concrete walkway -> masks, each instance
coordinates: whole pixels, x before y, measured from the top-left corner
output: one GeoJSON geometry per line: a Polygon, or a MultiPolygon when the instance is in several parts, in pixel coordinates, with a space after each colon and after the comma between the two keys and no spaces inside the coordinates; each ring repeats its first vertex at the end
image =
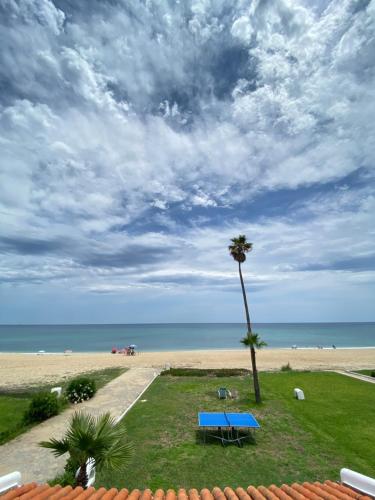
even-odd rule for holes
{"type": "Polygon", "coordinates": [[[367,382],[375,384],[375,378],[365,375],[353,372],[347,371],[335,370],[335,372],[353,378],[367,382]]]}
{"type": "Polygon", "coordinates": [[[17,470],[21,472],[23,483],[34,481],[44,482],[63,472],[66,461],[66,457],[55,458],[50,450],[39,447],[38,442],[48,440],[52,437],[60,438],[64,435],[72,415],[77,409],[96,415],[110,410],[113,417],[120,417],[133,403],[140,394],[152,381],[158,373],[154,368],[132,368],[109,383],[97,392],[94,398],[66,410],[61,414],[38,425],[26,433],[5,444],[0,447],[0,476],[17,470]]]}

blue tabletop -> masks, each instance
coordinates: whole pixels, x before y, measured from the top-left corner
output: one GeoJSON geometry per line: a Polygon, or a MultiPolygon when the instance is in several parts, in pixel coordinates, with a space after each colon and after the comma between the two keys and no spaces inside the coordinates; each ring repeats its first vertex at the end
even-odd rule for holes
{"type": "Polygon", "coordinates": [[[230,413],[222,412],[218,413],[210,412],[198,412],[198,425],[201,427],[232,427],[255,428],[261,427],[253,415],[249,413],[230,413]]]}

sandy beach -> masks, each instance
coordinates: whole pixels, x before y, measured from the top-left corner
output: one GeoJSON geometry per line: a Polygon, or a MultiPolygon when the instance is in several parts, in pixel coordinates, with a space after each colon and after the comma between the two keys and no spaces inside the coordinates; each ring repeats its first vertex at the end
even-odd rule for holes
{"type": "MultiPolygon", "coordinates": [[[[73,353],[68,355],[58,354],[16,354],[4,353],[0,354],[0,389],[5,389],[47,383],[54,383],[81,373],[111,367],[129,367],[133,366],[163,368],[169,365],[173,367],[218,368],[249,368],[250,364],[249,353],[245,350],[208,350],[200,351],[149,352],[141,353],[131,357],[118,354],[102,353],[73,353]]],[[[257,353],[258,366],[260,370],[278,370],[283,365],[289,362],[293,369],[307,369],[316,370],[339,369],[352,370],[356,369],[375,368],[375,349],[265,349],[257,353]]]]}

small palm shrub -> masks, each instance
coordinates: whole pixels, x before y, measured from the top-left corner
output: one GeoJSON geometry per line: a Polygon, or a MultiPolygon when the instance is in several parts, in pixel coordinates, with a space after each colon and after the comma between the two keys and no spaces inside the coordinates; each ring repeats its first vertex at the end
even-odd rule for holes
{"type": "Polygon", "coordinates": [[[88,479],[88,460],[94,461],[96,471],[104,470],[121,472],[127,467],[133,452],[133,447],[128,439],[124,420],[117,421],[108,413],[97,416],[76,412],[71,419],[69,427],[64,437],[59,440],[53,438],[38,444],[43,447],[50,449],[57,458],[69,452],[69,457],[65,469],[65,474],[59,478],[68,483],[72,481],[75,486],[87,487],[88,479]]]}
{"type": "Polygon", "coordinates": [[[67,388],[66,393],[68,399],[71,403],[76,404],[80,403],[83,401],[88,400],[94,396],[96,392],[96,385],[95,380],[85,377],[79,377],[72,380],[69,384],[67,388]]]}
{"type": "Polygon", "coordinates": [[[43,421],[53,416],[58,414],[60,411],[60,404],[56,395],[57,394],[46,392],[41,392],[34,395],[30,403],[29,407],[26,411],[24,415],[24,419],[26,423],[30,423],[39,422],[43,421]]]}
{"type": "Polygon", "coordinates": [[[289,362],[287,364],[282,366],[281,369],[282,372],[292,371],[293,370],[289,362]]]}

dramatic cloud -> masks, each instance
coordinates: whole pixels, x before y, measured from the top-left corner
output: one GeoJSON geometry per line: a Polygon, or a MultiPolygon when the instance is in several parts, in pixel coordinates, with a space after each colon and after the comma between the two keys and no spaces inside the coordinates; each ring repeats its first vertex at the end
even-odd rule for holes
{"type": "MultiPolygon", "coordinates": [[[[89,298],[96,293],[125,296],[141,289],[143,301],[151,300],[156,291],[163,295],[166,321],[171,297],[179,294],[191,304],[192,314],[180,317],[194,321],[194,300],[189,292],[217,294],[237,290],[236,270],[226,253],[229,237],[244,232],[255,245],[248,262],[249,278],[258,299],[275,305],[280,290],[309,299],[323,287],[336,295],[337,303],[360,285],[365,299],[373,292],[374,253],[375,75],[375,0],[315,2],[284,0],[279,2],[243,1],[138,2],[133,4],[125,1],[5,0],[0,4],[0,277],[10,313],[5,309],[3,321],[18,321],[9,305],[16,288],[23,297],[43,290],[68,302],[71,291],[89,298]]],[[[369,319],[368,308],[353,307],[353,319],[369,319]]],[[[293,320],[292,306],[282,316],[293,320]]],[[[103,312],[103,321],[110,319],[110,308],[103,312]]]]}

